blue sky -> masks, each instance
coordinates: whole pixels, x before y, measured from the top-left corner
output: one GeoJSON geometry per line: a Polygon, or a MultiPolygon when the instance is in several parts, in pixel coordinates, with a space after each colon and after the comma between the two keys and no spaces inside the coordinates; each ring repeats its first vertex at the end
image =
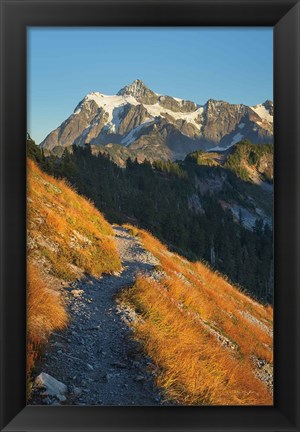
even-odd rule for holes
{"type": "Polygon", "coordinates": [[[30,27],[28,33],[28,130],[33,139],[39,144],[46,135],[61,124],[73,111],[78,102],[89,92],[96,91],[106,94],[114,94],[121,88],[138,78],[155,92],[191,100],[203,105],[209,98],[225,100],[232,103],[243,103],[249,105],[254,105],[273,98],[273,31],[271,27],[259,28],[135,28],[44,28],[30,27]]]}

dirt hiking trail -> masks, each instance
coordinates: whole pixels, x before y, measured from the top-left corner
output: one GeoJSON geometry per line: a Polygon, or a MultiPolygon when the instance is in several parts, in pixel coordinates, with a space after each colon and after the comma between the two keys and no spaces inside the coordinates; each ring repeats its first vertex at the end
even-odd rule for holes
{"type": "Polygon", "coordinates": [[[34,389],[31,404],[47,404],[51,405],[64,404],[87,405],[167,405],[161,393],[154,385],[154,374],[155,368],[151,361],[141,351],[139,344],[131,339],[131,331],[126,322],[133,320],[132,311],[122,309],[116,301],[115,296],[121,288],[132,285],[138,273],[145,273],[155,277],[155,267],[157,262],[154,256],[143,248],[139,240],[130,234],[128,230],[118,226],[114,226],[116,244],[121,258],[123,268],[119,275],[106,275],[98,279],[89,277],[84,280],[74,282],[67,289],[67,301],[70,324],[66,330],[58,334],[53,334],[40,361],[37,363],[36,374],[44,372],[50,375],[67,386],[66,400],[60,402],[56,397],[42,395],[41,390],[34,389]]]}

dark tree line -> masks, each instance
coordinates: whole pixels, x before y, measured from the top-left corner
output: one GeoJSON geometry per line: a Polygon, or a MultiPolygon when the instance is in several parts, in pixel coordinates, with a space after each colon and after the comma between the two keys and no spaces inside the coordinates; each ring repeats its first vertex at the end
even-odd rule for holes
{"type": "Polygon", "coordinates": [[[234,220],[231,211],[223,209],[213,194],[200,195],[195,186],[193,170],[187,163],[159,162],[152,164],[147,161],[141,163],[127,159],[126,168],[121,168],[109,159],[107,155],[92,155],[90,147],[73,147],[72,153],[66,151],[61,158],[44,156],[34,143],[28,142],[28,155],[35,159],[44,170],[57,177],[64,177],[82,194],[91,199],[111,223],[122,223],[129,222],[148,230],[174,250],[192,260],[203,260],[209,263],[255,297],[265,302],[272,302],[272,230],[261,221],[257,222],[252,232],[248,230],[234,220]],[[188,199],[191,195],[198,196],[202,209],[197,212],[190,207],[188,199]]]}

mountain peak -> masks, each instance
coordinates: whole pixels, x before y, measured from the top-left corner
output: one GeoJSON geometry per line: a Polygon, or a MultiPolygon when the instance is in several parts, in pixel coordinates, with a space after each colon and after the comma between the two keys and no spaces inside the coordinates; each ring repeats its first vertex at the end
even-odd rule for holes
{"type": "Polygon", "coordinates": [[[138,102],[148,104],[153,104],[157,102],[158,100],[158,96],[151,90],[146,86],[142,80],[138,79],[134,80],[131,85],[127,85],[120,90],[117,94],[119,96],[128,96],[130,95],[134,97],[138,102]]]}
{"type": "Polygon", "coordinates": [[[229,102],[219,99],[215,99],[209,98],[211,99],[208,99],[207,103],[216,104],[229,104],[229,102]]]}
{"type": "Polygon", "coordinates": [[[150,90],[149,89],[142,80],[138,79],[136,79],[129,85],[127,85],[120,90],[117,94],[118,95],[127,95],[129,94],[133,96],[138,95],[146,90],[150,90]]]}
{"type": "Polygon", "coordinates": [[[262,105],[269,111],[271,111],[269,110],[273,111],[273,101],[270,100],[266,100],[262,105]]]}
{"type": "Polygon", "coordinates": [[[148,88],[145,83],[141,80],[140,79],[136,79],[132,82],[131,86],[139,86],[148,88]]]}
{"type": "Polygon", "coordinates": [[[51,150],[57,147],[68,147],[74,144],[81,145],[88,143],[95,145],[117,144],[134,148],[145,154],[144,148],[150,149],[147,154],[154,158],[160,158],[156,151],[157,145],[161,146],[161,157],[165,159],[182,158],[188,153],[197,149],[219,146],[223,148],[229,147],[242,138],[248,138],[254,142],[271,142],[273,135],[272,125],[273,121],[273,105],[271,101],[266,101],[262,104],[252,107],[240,104],[232,104],[221,100],[209,99],[203,107],[191,101],[153,92],[141,79],[136,79],[121,89],[116,95],[108,95],[97,92],[91,92],[82,99],[68,119],[46,137],[40,146],[51,150]]]}

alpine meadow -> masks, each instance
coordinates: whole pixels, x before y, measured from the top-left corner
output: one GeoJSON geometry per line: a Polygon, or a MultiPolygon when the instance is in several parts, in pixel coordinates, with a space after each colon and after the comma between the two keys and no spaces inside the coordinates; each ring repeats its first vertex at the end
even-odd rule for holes
{"type": "Polygon", "coordinates": [[[272,85],[272,30],[268,28],[172,28],[152,29],[93,28],[52,29],[29,27],[28,32],[28,77],[27,194],[27,403],[33,405],[176,406],[273,405],[273,155],[274,151],[272,85]]]}

